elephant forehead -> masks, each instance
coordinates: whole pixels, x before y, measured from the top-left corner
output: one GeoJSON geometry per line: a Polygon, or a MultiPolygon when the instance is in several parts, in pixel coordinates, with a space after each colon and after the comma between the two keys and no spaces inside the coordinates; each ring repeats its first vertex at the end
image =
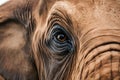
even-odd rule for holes
{"type": "MultiPolygon", "coordinates": [[[[93,9],[91,5],[89,7],[88,3],[86,3],[84,4],[86,5],[82,5],[85,3],[80,2],[78,3],[72,3],[72,1],[56,1],[55,3],[51,8],[49,12],[51,12],[47,15],[49,16],[48,19],[50,17],[52,13],[59,13],[59,12],[63,14],[59,16],[61,16],[65,18],[66,19],[68,19],[68,16],[70,21],[68,21],[74,23],[73,24],[73,28],[75,28],[75,30],[81,31],[80,27],[81,28],[82,28],[81,25],[83,26],[83,23],[85,25],[89,23],[87,22],[92,22],[94,16],[92,15],[93,13],[93,9]],[[91,21],[90,18],[90,17],[92,17],[91,21]]],[[[66,23],[69,24],[68,22],[66,23]]]]}
{"type": "Polygon", "coordinates": [[[56,9],[64,13],[65,14],[66,14],[72,18],[76,19],[78,22],[79,20],[80,19],[86,15],[86,16],[91,15],[86,13],[91,12],[93,12],[92,7],[92,6],[87,3],[80,2],[78,3],[73,3],[70,1],[57,1],[52,7],[50,11],[51,12],[55,11],[56,9]]]}
{"type": "Polygon", "coordinates": [[[71,21],[74,23],[72,24],[76,24],[79,26],[73,26],[73,27],[78,29],[76,30],[79,30],[78,27],[80,28],[80,30],[84,32],[84,29],[86,32],[87,28],[89,31],[89,29],[97,27],[97,28],[102,27],[104,28],[106,25],[106,29],[107,28],[111,26],[119,26],[120,14],[119,15],[120,11],[119,3],[120,5],[120,0],[93,0],[80,0],[76,1],[76,0],[74,1],[68,0],[66,1],[56,1],[56,2],[52,7],[50,11],[50,12],[54,12],[54,10],[58,9],[60,11],[64,13],[64,14],[69,16],[71,21]]]}

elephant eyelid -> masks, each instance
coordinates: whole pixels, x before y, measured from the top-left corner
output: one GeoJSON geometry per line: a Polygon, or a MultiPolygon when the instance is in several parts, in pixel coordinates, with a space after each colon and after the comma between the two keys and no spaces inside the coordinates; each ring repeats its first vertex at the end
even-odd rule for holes
{"type": "Polygon", "coordinates": [[[58,13],[55,13],[51,14],[51,16],[48,21],[48,23],[50,26],[54,26],[56,24],[60,24],[61,25],[65,23],[64,17],[63,19],[60,15],[56,14],[58,13]]]}
{"type": "Polygon", "coordinates": [[[60,25],[68,28],[72,26],[72,22],[70,16],[66,13],[58,9],[57,9],[51,13],[49,18],[48,19],[48,23],[49,27],[54,26],[56,24],[60,24],[60,25]]]}

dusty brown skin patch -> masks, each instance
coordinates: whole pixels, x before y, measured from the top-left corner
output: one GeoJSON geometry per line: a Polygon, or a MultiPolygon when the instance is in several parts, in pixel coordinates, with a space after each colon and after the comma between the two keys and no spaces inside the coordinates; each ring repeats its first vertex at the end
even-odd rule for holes
{"type": "MultiPolygon", "coordinates": [[[[120,0],[11,0],[5,4],[0,7],[0,76],[0,80],[58,80],[120,80],[120,35],[119,37],[120,31],[120,0]],[[52,33],[52,29],[59,24],[61,29],[66,35],[70,35],[66,38],[71,41],[71,46],[69,51],[64,51],[60,50],[51,44],[54,39],[50,40],[52,33]]],[[[62,46],[57,44],[60,48],[62,46]]],[[[54,31],[57,31],[56,27],[54,31]]]]}

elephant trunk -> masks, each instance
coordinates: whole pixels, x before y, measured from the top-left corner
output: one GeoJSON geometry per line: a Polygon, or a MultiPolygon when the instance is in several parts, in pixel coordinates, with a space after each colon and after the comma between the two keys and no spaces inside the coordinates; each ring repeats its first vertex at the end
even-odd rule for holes
{"type": "MultiPolygon", "coordinates": [[[[105,44],[104,47],[106,47],[106,50],[105,50],[101,52],[98,51],[98,53],[96,55],[94,51],[93,53],[94,54],[93,56],[89,56],[89,57],[86,62],[86,66],[88,67],[86,67],[88,71],[87,76],[86,74],[87,79],[94,78],[97,80],[113,80],[115,78],[115,80],[119,80],[117,79],[116,78],[120,78],[120,50],[119,52],[120,48],[120,45],[116,44],[112,44],[112,43],[105,46],[105,44]]],[[[98,50],[100,49],[100,48],[99,46],[98,50]]],[[[100,47],[102,48],[103,46],[100,47]]]]}
{"type": "Polygon", "coordinates": [[[81,52],[83,56],[81,59],[83,64],[80,71],[81,71],[81,76],[81,80],[120,80],[120,36],[117,34],[120,34],[120,30],[104,30],[100,31],[97,31],[96,34],[93,33],[89,34],[88,35],[88,36],[92,36],[91,37],[87,37],[87,35],[83,38],[85,39],[86,36],[88,40],[87,39],[84,45],[83,43],[84,48],[81,51],[81,52]],[[92,35],[93,34],[94,34],[94,36],[92,35]]]}

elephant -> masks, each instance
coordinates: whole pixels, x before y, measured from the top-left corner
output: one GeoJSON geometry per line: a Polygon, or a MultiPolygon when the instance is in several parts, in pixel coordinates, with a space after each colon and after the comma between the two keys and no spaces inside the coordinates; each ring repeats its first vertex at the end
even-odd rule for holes
{"type": "Polygon", "coordinates": [[[4,4],[0,6],[0,80],[120,80],[120,0],[10,0],[4,4]]]}

